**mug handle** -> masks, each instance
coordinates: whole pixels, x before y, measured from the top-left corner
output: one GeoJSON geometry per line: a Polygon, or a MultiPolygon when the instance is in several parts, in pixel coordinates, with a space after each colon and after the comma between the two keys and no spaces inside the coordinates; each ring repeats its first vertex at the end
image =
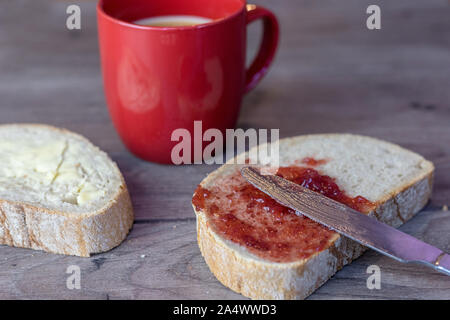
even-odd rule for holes
{"type": "Polygon", "coordinates": [[[258,54],[246,72],[246,80],[245,93],[247,93],[253,89],[259,82],[267,72],[269,67],[273,60],[277,49],[279,37],[279,24],[274,14],[270,11],[260,6],[249,4],[246,6],[247,12],[247,25],[258,19],[263,19],[263,38],[258,54]]]}

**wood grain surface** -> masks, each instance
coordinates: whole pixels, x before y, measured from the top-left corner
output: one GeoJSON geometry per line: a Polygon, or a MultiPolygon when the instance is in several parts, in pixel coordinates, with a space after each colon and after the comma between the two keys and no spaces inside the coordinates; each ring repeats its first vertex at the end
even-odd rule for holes
{"type": "MultiPolygon", "coordinates": [[[[198,165],[175,167],[144,162],[129,154],[115,133],[105,106],[99,62],[94,1],[0,0],[0,123],[23,122],[45,123],[67,128],[82,134],[111,155],[123,172],[131,193],[136,215],[134,228],[125,242],[114,250],[88,258],[69,257],[0,245],[0,298],[9,299],[240,299],[244,297],[222,286],[208,270],[196,243],[195,217],[190,202],[195,186],[216,166],[198,165]],[[80,4],[82,12],[82,31],[70,31],[65,28],[66,8],[71,3],[80,4]],[[81,290],[68,290],[66,268],[75,264],[81,268],[81,290]]],[[[246,96],[238,124],[240,128],[280,128],[280,137],[310,133],[347,132],[369,135],[397,143],[422,154],[436,165],[434,194],[427,208],[401,229],[450,253],[450,211],[439,210],[450,203],[450,6],[447,0],[374,1],[360,0],[286,0],[280,1],[254,0],[276,12],[281,24],[281,41],[276,60],[268,75],[256,89],[246,96]],[[382,11],[382,30],[370,31],[365,27],[366,9],[369,4],[379,4],[382,11]]],[[[450,299],[450,278],[423,267],[404,265],[371,251],[342,270],[312,295],[309,299],[450,299]],[[368,290],[366,268],[373,263],[381,267],[381,290],[368,290]]],[[[249,60],[260,40],[260,24],[249,27],[249,60]]]]}

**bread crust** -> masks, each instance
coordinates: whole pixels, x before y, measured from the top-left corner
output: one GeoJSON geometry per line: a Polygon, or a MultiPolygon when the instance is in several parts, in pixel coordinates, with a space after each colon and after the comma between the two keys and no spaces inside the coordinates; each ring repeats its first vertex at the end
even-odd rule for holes
{"type": "MultiPolygon", "coordinates": [[[[88,257],[92,254],[107,251],[119,245],[125,238],[132,227],[134,218],[131,200],[123,177],[115,163],[107,156],[108,160],[112,162],[117,173],[121,179],[121,184],[116,193],[105,206],[93,212],[79,213],[70,213],[62,211],[48,209],[20,202],[0,199],[0,243],[16,247],[27,248],[60,254],[88,257]]],[[[77,136],[86,142],[92,145],[90,141],[79,135],[67,130],[39,124],[9,124],[0,126],[21,126],[25,127],[36,126],[42,127],[62,133],[77,136]]]]}
{"type": "MultiPolygon", "coordinates": [[[[315,254],[310,258],[288,263],[276,263],[264,260],[249,253],[244,253],[241,247],[224,239],[215,233],[208,224],[206,213],[193,207],[197,217],[197,240],[202,254],[211,271],[222,284],[247,297],[254,299],[304,299],[317,289],[339,270],[344,266],[360,256],[367,248],[350,239],[336,233],[326,249],[315,254]]],[[[423,174],[379,201],[375,210],[368,214],[392,226],[397,227],[411,218],[424,207],[431,195],[434,165],[427,161],[427,167],[423,174]]],[[[204,187],[210,185],[217,178],[228,173],[232,166],[225,165],[207,176],[200,184],[204,187]]],[[[281,143],[295,144],[297,137],[280,140],[281,143]]],[[[392,144],[394,148],[402,148],[392,144]]]]}

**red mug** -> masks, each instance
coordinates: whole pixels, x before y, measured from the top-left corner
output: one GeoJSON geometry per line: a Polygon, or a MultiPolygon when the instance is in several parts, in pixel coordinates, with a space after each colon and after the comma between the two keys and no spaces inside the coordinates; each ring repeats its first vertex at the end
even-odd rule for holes
{"type": "Polygon", "coordinates": [[[273,13],[259,6],[248,5],[242,0],[102,0],[98,2],[97,11],[100,53],[106,100],[112,120],[123,142],[131,152],[142,159],[162,163],[172,163],[171,150],[179,142],[171,140],[172,131],[183,128],[194,134],[194,121],[202,121],[202,129],[217,128],[224,134],[226,129],[235,127],[243,95],[254,87],[266,73],[274,57],[278,43],[279,29],[277,20],[273,13]],[[210,23],[181,27],[156,27],[137,25],[132,22],[145,18],[165,15],[193,15],[212,19],[210,23]],[[246,25],[258,19],[263,19],[264,32],[260,50],[247,71],[245,66],[246,48],[246,25]]]}

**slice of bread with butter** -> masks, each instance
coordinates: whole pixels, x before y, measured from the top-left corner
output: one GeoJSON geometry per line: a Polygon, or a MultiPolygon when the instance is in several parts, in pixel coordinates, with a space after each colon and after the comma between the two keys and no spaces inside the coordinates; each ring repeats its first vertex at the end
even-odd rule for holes
{"type": "Polygon", "coordinates": [[[123,177],[116,164],[104,153],[82,136],[65,130],[43,125],[23,124],[0,125],[0,244],[46,251],[55,253],[87,257],[94,253],[104,252],[120,244],[125,238],[133,224],[133,210],[129,194],[123,177]]]}

